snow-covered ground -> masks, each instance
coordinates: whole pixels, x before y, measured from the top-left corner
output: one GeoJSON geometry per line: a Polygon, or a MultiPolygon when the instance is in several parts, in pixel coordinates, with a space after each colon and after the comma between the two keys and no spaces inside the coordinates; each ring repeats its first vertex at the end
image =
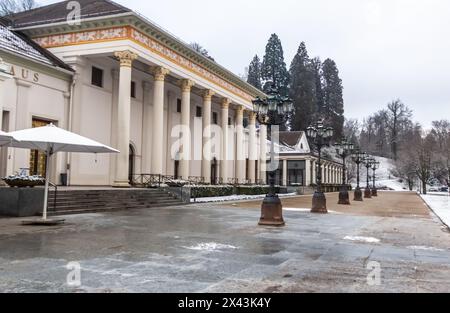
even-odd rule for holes
{"type": "MultiPolygon", "coordinates": [[[[235,195],[216,197],[207,197],[201,198],[191,199],[191,202],[204,203],[215,202],[236,201],[244,200],[263,199],[266,195],[267,194],[264,194],[260,195],[235,195]]],[[[281,198],[288,197],[298,195],[295,193],[290,193],[286,194],[279,194],[280,199],[281,198]]]]}
{"type": "Polygon", "coordinates": [[[421,195],[422,198],[435,213],[449,228],[450,226],[450,196],[447,194],[443,193],[442,195],[434,194],[421,195]]]}

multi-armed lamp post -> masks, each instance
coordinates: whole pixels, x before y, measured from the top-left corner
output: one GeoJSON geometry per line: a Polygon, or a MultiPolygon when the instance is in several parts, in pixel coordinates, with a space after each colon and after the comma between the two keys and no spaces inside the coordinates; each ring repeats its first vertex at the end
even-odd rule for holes
{"type": "Polygon", "coordinates": [[[364,160],[364,164],[367,170],[366,175],[366,186],[364,192],[364,198],[372,198],[372,192],[370,188],[370,170],[372,166],[372,164],[375,160],[369,156],[367,155],[365,159],[364,160]]]}
{"type": "Polygon", "coordinates": [[[372,195],[373,197],[377,197],[378,196],[376,186],[376,171],[379,167],[380,166],[380,162],[375,160],[372,162],[373,178],[372,195]]]}
{"type": "Polygon", "coordinates": [[[316,178],[317,189],[313,195],[312,206],[311,212],[316,213],[327,213],[326,200],[325,195],[322,190],[322,181],[321,158],[321,149],[329,144],[334,132],[333,128],[329,127],[325,127],[322,120],[319,120],[315,126],[311,126],[307,128],[307,136],[313,140],[318,150],[318,168],[316,178]]]}
{"type": "Polygon", "coordinates": [[[341,157],[343,162],[342,180],[342,184],[341,189],[339,193],[339,199],[338,204],[349,205],[350,203],[348,190],[347,186],[346,171],[346,158],[352,154],[353,152],[354,147],[353,143],[348,142],[346,138],[343,138],[341,142],[336,144],[335,143],[336,149],[336,151],[337,155],[341,157]]]}
{"type": "Polygon", "coordinates": [[[366,157],[366,153],[363,152],[358,149],[356,149],[353,154],[352,157],[353,161],[356,163],[357,167],[357,186],[354,192],[354,201],[363,201],[362,194],[362,192],[360,188],[360,165],[366,157]]]}
{"type": "MultiPolygon", "coordinates": [[[[277,89],[273,86],[266,92],[267,97],[263,99],[259,98],[253,101],[253,106],[254,110],[257,115],[257,119],[260,124],[267,125],[269,133],[271,134],[273,125],[279,125],[285,122],[288,116],[293,110],[293,104],[292,100],[279,94],[277,89]]],[[[272,136],[270,143],[270,150],[271,166],[269,174],[269,179],[270,189],[263,201],[261,209],[261,216],[259,221],[259,225],[274,226],[281,226],[285,225],[282,214],[282,205],[275,189],[275,175],[276,167],[274,166],[275,162],[274,140],[272,136]]]]}

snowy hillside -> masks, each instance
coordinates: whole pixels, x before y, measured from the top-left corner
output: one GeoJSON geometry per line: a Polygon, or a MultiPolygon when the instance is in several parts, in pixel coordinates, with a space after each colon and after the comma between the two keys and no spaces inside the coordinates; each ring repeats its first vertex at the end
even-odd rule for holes
{"type": "Polygon", "coordinates": [[[388,158],[380,157],[373,157],[380,162],[380,168],[376,171],[377,181],[377,187],[386,187],[390,189],[398,191],[407,190],[406,184],[399,182],[398,178],[394,177],[391,173],[391,171],[394,167],[393,160],[388,158]]]}

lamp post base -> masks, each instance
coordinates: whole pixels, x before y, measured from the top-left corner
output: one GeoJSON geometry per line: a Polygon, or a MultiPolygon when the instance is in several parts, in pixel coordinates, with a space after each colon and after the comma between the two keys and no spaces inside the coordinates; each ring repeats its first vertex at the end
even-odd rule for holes
{"type": "Polygon", "coordinates": [[[364,193],[364,198],[370,198],[372,197],[372,193],[370,188],[365,188],[364,193]]]}
{"type": "Polygon", "coordinates": [[[282,205],[280,200],[277,195],[267,195],[264,199],[261,208],[261,216],[258,225],[265,226],[277,226],[277,227],[285,225],[282,214],[282,205]]]}
{"type": "Polygon", "coordinates": [[[326,205],[326,198],[324,193],[320,191],[316,191],[313,196],[312,202],[312,206],[311,213],[320,213],[324,214],[328,213],[326,205]]]}
{"type": "Polygon", "coordinates": [[[349,195],[348,191],[346,187],[342,187],[339,193],[339,199],[338,204],[345,205],[350,205],[349,195]]]}
{"type": "Polygon", "coordinates": [[[378,196],[377,191],[377,189],[376,188],[372,188],[371,193],[372,191],[372,197],[377,197],[378,196]]]}
{"type": "Polygon", "coordinates": [[[363,201],[362,194],[362,192],[360,188],[358,187],[357,187],[354,192],[354,201],[363,201]]]}

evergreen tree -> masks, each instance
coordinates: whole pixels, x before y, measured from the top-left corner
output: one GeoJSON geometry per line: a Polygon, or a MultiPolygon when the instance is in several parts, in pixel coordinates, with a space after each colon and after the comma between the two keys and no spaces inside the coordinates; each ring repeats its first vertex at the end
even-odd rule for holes
{"type": "Polygon", "coordinates": [[[257,54],[255,56],[251,62],[248,69],[248,73],[247,82],[257,88],[261,90],[262,90],[261,75],[261,63],[259,58],[257,54]]]}
{"type": "Polygon", "coordinates": [[[311,60],[311,63],[313,71],[315,86],[315,114],[314,119],[316,120],[318,119],[320,114],[323,110],[324,105],[323,82],[322,63],[319,57],[316,57],[311,60]]]}
{"type": "Polygon", "coordinates": [[[313,65],[308,55],[305,43],[301,42],[296,55],[294,57],[290,67],[290,73],[291,81],[289,94],[294,103],[294,115],[291,124],[291,128],[294,130],[304,130],[313,123],[316,111],[316,88],[315,73],[313,65]]]}
{"type": "Polygon", "coordinates": [[[343,136],[344,113],[343,90],[342,81],[339,76],[339,72],[335,62],[330,59],[326,59],[323,63],[322,67],[323,77],[324,112],[324,116],[326,123],[334,128],[334,139],[339,139],[343,136]]]}
{"type": "Polygon", "coordinates": [[[265,54],[263,59],[261,71],[261,75],[263,80],[263,87],[265,91],[273,84],[278,90],[281,94],[286,95],[288,94],[289,79],[289,75],[284,59],[284,55],[282,46],[280,40],[276,34],[272,34],[266,46],[265,54]]]}

